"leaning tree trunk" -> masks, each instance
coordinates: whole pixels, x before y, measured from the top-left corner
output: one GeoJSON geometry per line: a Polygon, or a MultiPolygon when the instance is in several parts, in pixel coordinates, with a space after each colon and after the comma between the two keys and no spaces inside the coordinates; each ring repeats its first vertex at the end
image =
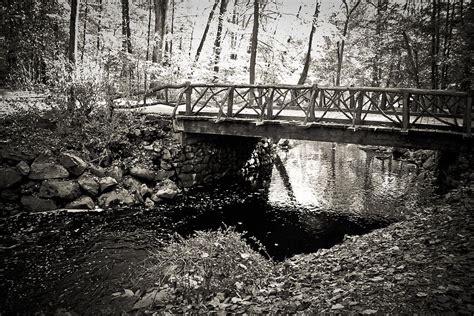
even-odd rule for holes
{"type": "Polygon", "coordinates": [[[196,63],[198,61],[203,47],[212,21],[214,14],[215,11],[219,3],[219,0],[215,0],[215,2],[209,14],[208,20],[202,36],[198,47],[196,53],[194,61],[195,60],[196,63]]]}
{"type": "Polygon", "coordinates": [[[307,78],[310,63],[311,59],[311,53],[314,34],[316,29],[316,25],[320,10],[320,5],[319,1],[316,5],[315,11],[313,17],[312,25],[309,38],[307,53],[305,59],[304,66],[302,72],[298,81],[298,85],[303,85],[307,78]]]}

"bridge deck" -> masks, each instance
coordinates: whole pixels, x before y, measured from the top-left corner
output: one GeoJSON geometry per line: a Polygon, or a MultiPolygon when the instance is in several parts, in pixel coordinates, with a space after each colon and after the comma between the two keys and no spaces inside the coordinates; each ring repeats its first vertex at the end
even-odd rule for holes
{"type": "Polygon", "coordinates": [[[265,136],[378,145],[459,150],[472,147],[472,92],[368,87],[336,87],[269,85],[195,84],[187,83],[182,85],[169,85],[156,88],[145,95],[156,95],[167,100],[175,100],[175,108],[172,112],[176,130],[187,133],[216,134],[255,137],[265,136]]]}

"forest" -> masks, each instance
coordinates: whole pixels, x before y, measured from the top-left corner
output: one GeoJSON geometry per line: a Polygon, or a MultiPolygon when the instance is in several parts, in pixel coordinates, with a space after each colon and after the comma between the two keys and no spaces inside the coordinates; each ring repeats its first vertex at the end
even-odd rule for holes
{"type": "Polygon", "coordinates": [[[2,35],[0,39],[4,51],[0,55],[0,79],[2,84],[27,90],[44,90],[61,94],[68,91],[73,86],[80,91],[91,91],[97,99],[117,92],[131,94],[154,85],[193,82],[218,82],[268,84],[314,84],[336,86],[408,87],[417,88],[467,90],[471,89],[474,28],[474,6],[471,1],[455,0],[411,0],[401,1],[373,0],[297,0],[212,0],[196,1],[174,0],[28,0],[22,1],[6,0],[2,8],[2,35]]]}

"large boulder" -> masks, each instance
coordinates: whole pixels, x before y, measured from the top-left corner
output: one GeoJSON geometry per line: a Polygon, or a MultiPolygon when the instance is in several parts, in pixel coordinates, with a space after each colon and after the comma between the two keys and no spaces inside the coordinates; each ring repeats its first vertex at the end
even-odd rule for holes
{"type": "Polygon", "coordinates": [[[94,202],[91,197],[87,196],[82,196],[77,199],[69,203],[65,206],[65,208],[70,209],[94,209],[95,205],[94,202]]]}
{"type": "Polygon", "coordinates": [[[56,204],[53,200],[48,199],[44,199],[31,195],[27,195],[29,196],[22,196],[21,200],[21,204],[29,210],[34,211],[45,211],[54,210],[58,208],[56,204]]]}
{"type": "Polygon", "coordinates": [[[77,182],[70,180],[50,180],[46,181],[43,181],[40,188],[38,195],[41,198],[58,198],[68,200],[73,200],[81,196],[80,186],[77,182]]]}
{"type": "Polygon", "coordinates": [[[69,176],[69,172],[61,165],[56,163],[51,157],[39,157],[35,160],[31,166],[31,170],[29,174],[29,178],[35,180],[57,179],[66,178],[69,176]]]}
{"type": "Polygon", "coordinates": [[[2,190],[10,187],[18,183],[22,180],[22,176],[20,172],[13,168],[0,168],[0,190],[2,190]]]}
{"type": "Polygon", "coordinates": [[[23,160],[31,162],[35,159],[35,154],[29,150],[11,147],[7,145],[8,146],[0,146],[0,157],[4,159],[15,161],[19,162],[23,160]]]}
{"type": "Polygon", "coordinates": [[[135,201],[133,197],[127,190],[123,189],[119,189],[114,191],[105,193],[103,194],[98,198],[99,206],[103,208],[108,208],[113,206],[122,205],[130,205],[134,203],[135,203],[135,201]]]}
{"type": "Polygon", "coordinates": [[[89,167],[90,172],[94,175],[100,177],[105,177],[106,173],[105,169],[99,166],[93,165],[91,164],[89,167]]]}
{"type": "Polygon", "coordinates": [[[130,174],[135,177],[146,181],[154,181],[156,175],[154,170],[138,166],[137,166],[130,168],[130,174]]]}
{"type": "Polygon", "coordinates": [[[72,153],[61,153],[59,159],[60,164],[66,168],[70,173],[76,176],[80,175],[87,169],[88,165],[83,159],[76,155],[72,153]]]}
{"type": "Polygon", "coordinates": [[[153,195],[154,196],[159,198],[160,199],[174,199],[178,193],[179,192],[179,188],[178,187],[173,181],[169,179],[165,179],[155,187],[155,191],[153,195]]]}
{"type": "Polygon", "coordinates": [[[96,196],[99,192],[100,185],[94,176],[88,173],[84,173],[78,180],[78,183],[82,190],[92,196],[96,196]]]}
{"type": "Polygon", "coordinates": [[[118,183],[114,178],[110,177],[105,177],[100,179],[99,180],[100,191],[102,192],[105,192],[113,190],[117,185],[118,183]]]}

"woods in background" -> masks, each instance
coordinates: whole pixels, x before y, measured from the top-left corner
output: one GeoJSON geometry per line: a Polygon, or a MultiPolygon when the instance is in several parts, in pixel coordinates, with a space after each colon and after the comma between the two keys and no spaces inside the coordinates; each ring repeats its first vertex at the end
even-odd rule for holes
{"type": "Polygon", "coordinates": [[[314,1],[266,0],[212,0],[196,1],[172,0],[6,0],[2,6],[1,37],[2,55],[0,71],[2,83],[29,88],[58,86],[63,81],[99,80],[120,91],[136,91],[157,83],[177,83],[187,81],[210,82],[303,84],[408,87],[443,89],[454,87],[465,90],[471,88],[474,29],[474,4],[460,0],[404,1],[369,0],[314,1]]]}

